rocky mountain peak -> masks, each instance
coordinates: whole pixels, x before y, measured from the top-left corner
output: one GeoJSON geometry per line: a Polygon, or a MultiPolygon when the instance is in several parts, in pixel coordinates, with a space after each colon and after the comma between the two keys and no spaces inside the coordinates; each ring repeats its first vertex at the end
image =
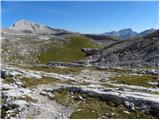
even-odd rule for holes
{"type": "Polygon", "coordinates": [[[128,39],[130,37],[136,36],[138,33],[134,31],[130,28],[125,28],[127,29],[122,29],[118,31],[113,31],[104,33],[104,35],[115,37],[118,37],[122,39],[128,39]]]}
{"type": "Polygon", "coordinates": [[[51,33],[55,33],[55,31],[54,31],[50,28],[44,25],[39,24],[31,22],[32,21],[21,19],[23,20],[20,20],[14,23],[10,28],[10,29],[23,32],[32,33],[45,33],[50,34],[51,33]]]}
{"type": "Polygon", "coordinates": [[[21,20],[20,20],[14,23],[13,26],[14,27],[18,26],[19,25],[33,25],[34,23],[28,20],[23,19],[21,20]]]}

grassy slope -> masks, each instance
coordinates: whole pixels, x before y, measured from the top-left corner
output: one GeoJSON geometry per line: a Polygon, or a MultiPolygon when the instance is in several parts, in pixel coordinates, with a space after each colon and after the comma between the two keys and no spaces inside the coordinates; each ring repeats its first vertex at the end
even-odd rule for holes
{"type": "Polygon", "coordinates": [[[155,87],[155,85],[152,85],[147,82],[158,82],[158,76],[156,75],[145,75],[141,76],[135,75],[129,76],[125,76],[121,75],[123,76],[116,76],[112,78],[111,79],[111,80],[115,80],[119,83],[121,83],[131,85],[135,85],[147,87],[155,87]]]}
{"type": "Polygon", "coordinates": [[[37,40],[40,38],[36,37],[27,37],[29,36],[21,37],[16,37],[11,39],[13,40],[5,41],[2,46],[2,51],[6,53],[4,54],[2,54],[4,61],[9,62],[7,63],[14,64],[12,63],[18,64],[22,62],[20,61],[24,61],[21,63],[30,63],[28,64],[35,63],[47,63],[51,61],[58,61],[67,62],[71,62],[75,60],[79,60],[85,58],[85,53],[81,52],[81,48],[96,48],[101,46],[91,41],[92,40],[88,38],[83,36],[77,36],[79,35],[75,36],[69,36],[65,38],[65,40],[60,39],[56,38],[52,38],[49,40],[45,41],[41,41],[37,40]]]}
{"type": "Polygon", "coordinates": [[[81,48],[95,48],[100,47],[99,45],[94,43],[90,41],[91,40],[87,38],[82,36],[69,36],[71,37],[67,37],[66,40],[63,45],[54,44],[50,44],[49,47],[49,48],[46,52],[41,54],[39,57],[39,62],[42,63],[46,63],[50,61],[58,61],[67,62],[71,62],[75,60],[79,60],[85,58],[85,52],[84,54],[81,50],[81,48]]]}

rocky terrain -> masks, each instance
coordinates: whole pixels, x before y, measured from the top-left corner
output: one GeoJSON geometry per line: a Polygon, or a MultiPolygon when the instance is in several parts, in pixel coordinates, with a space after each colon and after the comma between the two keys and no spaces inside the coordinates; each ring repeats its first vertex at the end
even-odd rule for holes
{"type": "Polygon", "coordinates": [[[94,68],[88,67],[66,67],[62,68],[45,66],[46,67],[33,67],[21,66],[17,67],[9,66],[1,66],[2,82],[1,86],[2,90],[2,118],[158,118],[158,106],[159,102],[158,97],[158,75],[137,73],[138,72],[133,70],[127,71],[128,70],[117,69],[99,70],[94,68]],[[91,108],[94,103],[95,108],[91,108]],[[82,104],[85,108],[80,108],[82,104]],[[97,108],[98,110],[101,113],[97,113],[97,108]],[[90,116],[87,114],[91,112],[90,116]],[[108,106],[113,106],[113,110],[111,107],[108,106]],[[141,82],[138,80],[142,80],[141,82]],[[94,115],[96,112],[96,116],[94,115]]]}
{"type": "Polygon", "coordinates": [[[131,119],[141,118],[158,119],[159,117],[159,84],[158,73],[159,75],[158,64],[159,50],[158,45],[159,37],[158,30],[150,34],[124,41],[115,38],[102,35],[95,35],[75,33],[60,29],[56,29],[43,25],[24,20],[16,22],[11,28],[1,30],[2,34],[2,48],[1,52],[2,56],[1,73],[1,118],[9,119],[10,118],[32,119],[36,118],[47,119],[65,119],[69,118],[78,119],[90,118],[95,119],[99,118],[104,119],[124,119],[122,118],[131,119]]]}
{"type": "Polygon", "coordinates": [[[158,67],[159,51],[159,30],[158,30],[153,33],[149,34],[146,36],[141,38],[135,39],[133,39],[116,43],[109,46],[107,46],[102,49],[98,51],[87,59],[86,60],[87,63],[94,64],[95,66],[108,67],[126,66],[130,66],[132,67],[136,66],[149,67],[158,67]]]}

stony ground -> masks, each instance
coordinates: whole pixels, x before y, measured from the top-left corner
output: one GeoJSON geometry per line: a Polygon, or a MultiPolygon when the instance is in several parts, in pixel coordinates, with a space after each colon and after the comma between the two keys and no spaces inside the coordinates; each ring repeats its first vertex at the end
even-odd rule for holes
{"type": "Polygon", "coordinates": [[[158,118],[159,108],[159,99],[158,101],[159,94],[158,81],[158,77],[157,73],[152,70],[152,72],[145,73],[135,69],[129,70],[120,68],[112,69],[98,69],[90,67],[45,67],[23,66],[17,66],[19,67],[3,65],[1,67],[1,89],[2,87],[1,110],[1,118],[68,118],[158,118]]]}

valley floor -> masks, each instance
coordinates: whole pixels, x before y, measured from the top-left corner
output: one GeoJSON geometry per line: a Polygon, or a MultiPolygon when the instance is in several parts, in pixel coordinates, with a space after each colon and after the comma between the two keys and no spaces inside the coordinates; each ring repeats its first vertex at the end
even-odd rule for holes
{"type": "Polygon", "coordinates": [[[159,89],[158,74],[152,70],[148,73],[134,69],[130,70],[120,68],[110,69],[97,69],[93,67],[64,67],[28,66],[21,66],[1,65],[1,86],[2,90],[1,99],[1,118],[48,118],[52,119],[69,118],[126,118],[158,118],[159,114],[159,89]]]}

